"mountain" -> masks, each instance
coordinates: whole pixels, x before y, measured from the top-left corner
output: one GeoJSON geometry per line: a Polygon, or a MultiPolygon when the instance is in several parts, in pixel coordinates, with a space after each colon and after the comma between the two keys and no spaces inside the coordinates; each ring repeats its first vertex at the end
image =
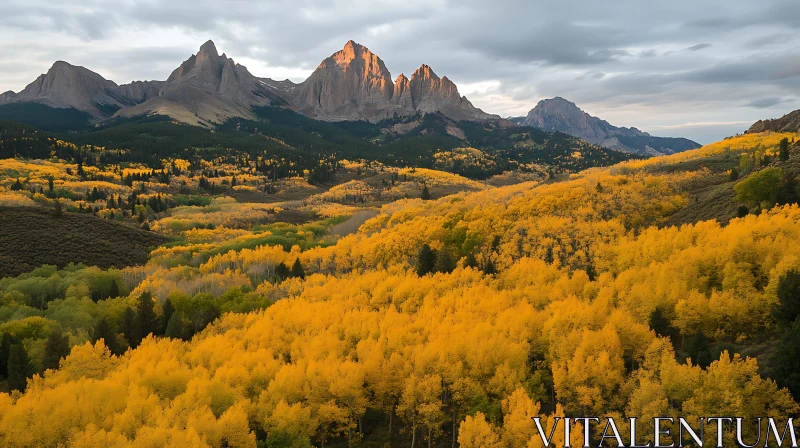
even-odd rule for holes
{"type": "Polygon", "coordinates": [[[207,41],[196,54],[184,61],[169,77],[160,88],[157,96],[151,97],[137,105],[119,111],[116,116],[129,117],[154,114],[165,115],[186,123],[207,125],[223,122],[232,117],[255,118],[251,108],[283,102],[280,98],[244,67],[225,55],[219,55],[215,45],[212,41],[207,41]]]}
{"type": "Polygon", "coordinates": [[[446,77],[439,78],[428,65],[423,65],[413,73],[410,79],[401,73],[393,82],[391,75],[384,62],[367,48],[351,40],[346,43],[343,49],[324,59],[306,81],[296,85],[288,81],[279,82],[267,79],[263,80],[264,84],[287,101],[294,110],[313,118],[328,121],[342,121],[363,120],[375,122],[385,119],[410,116],[419,113],[440,113],[451,119],[477,121],[499,118],[474,107],[466,98],[459,95],[456,85],[446,77]]]}
{"type": "Polygon", "coordinates": [[[745,133],[756,133],[768,131],[777,132],[800,132],[800,110],[796,110],[789,113],[780,118],[776,119],[760,120],[753,124],[745,133]]]}
{"type": "Polygon", "coordinates": [[[141,102],[157,94],[160,83],[156,81],[139,82],[120,86],[83,67],[75,66],[63,61],[57,61],[46,73],[41,75],[19,93],[7,92],[0,95],[0,104],[23,103],[37,103],[57,109],[74,109],[88,114],[98,120],[109,116],[118,110],[141,102]]]}
{"type": "MultiPolygon", "coordinates": [[[[0,117],[18,114],[19,107],[3,112],[2,105],[37,103],[51,108],[70,109],[89,114],[93,123],[113,116],[126,118],[147,115],[164,115],[181,122],[196,125],[211,126],[235,117],[251,119],[256,117],[254,109],[265,106],[284,106],[312,118],[327,121],[347,121],[364,120],[373,122],[399,117],[407,117],[422,113],[439,113],[453,120],[481,121],[500,118],[477,109],[464,97],[460,96],[456,85],[446,77],[438,77],[428,65],[423,65],[409,78],[401,74],[394,82],[384,62],[367,48],[350,40],[342,49],[324,60],[307,80],[299,84],[256,77],[224,54],[220,55],[212,41],[204,43],[197,53],[186,60],[164,81],[138,81],[124,85],[118,85],[87,69],[59,61],[48,71],[19,93],[7,92],[0,95],[0,117]]],[[[42,111],[26,111],[25,116],[34,116],[42,111]]]]}
{"type": "Polygon", "coordinates": [[[585,140],[591,143],[622,151],[645,155],[659,155],[675,153],[697,148],[702,145],[684,138],[655,137],[636,128],[615,127],[604,120],[590,115],[582,110],[573,103],[561,97],[542,100],[529,113],[522,124],[548,131],[559,131],[585,140]]]}

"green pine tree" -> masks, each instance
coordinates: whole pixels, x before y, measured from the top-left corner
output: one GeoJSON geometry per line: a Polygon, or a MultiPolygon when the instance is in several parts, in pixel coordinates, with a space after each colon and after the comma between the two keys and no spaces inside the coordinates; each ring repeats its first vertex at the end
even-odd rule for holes
{"type": "Polygon", "coordinates": [[[111,353],[117,355],[121,354],[117,341],[117,337],[116,333],[109,323],[106,318],[101,318],[98,322],[93,331],[91,340],[94,344],[99,340],[103,340],[105,345],[111,353]]]}
{"type": "Polygon", "coordinates": [[[788,138],[784,138],[780,141],[779,146],[779,157],[781,161],[786,161],[788,160],[790,156],[789,151],[789,142],[788,138]]]}
{"type": "Polygon", "coordinates": [[[427,186],[428,185],[424,185],[420,196],[422,200],[429,200],[431,199],[431,195],[427,186]]]}
{"type": "Polygon", "coordinates": [[[0,339],[0,379],[7,378],[8,374],[8,360],[10,352],[11,346],[16,343],[15,338],[9,333],[4,333],[0,339]]]}
{"type": "Polygon", "coordinates": [[[276,277],[280,280],[284,280],[290,276],[291,272],[287,265],[283,262],[281,262],[276,266],[275,273],[276,277]]]}
{"type": "Polygon", "coordinates": [[[135,348],[139,343],[140,341],[136,315],[132,308],[128,307],[122,313],[119,324],[121,332],[131,348],[135,348]]]}
{"type": "Polygon", "coordinates": [[[304,269],[298,257],[296,259],[291,269],[291,277],[299,278],[303,279],[305,278],[305,274],[304,269]]]}
{"type": "Polygon", "coordinates": [[[797,318],[800,313],[800,272],[797,270],[790,270],[784,274],[779,278],[777,291],[778,303],[773,311],[773,315],[779,323],[786,325],[791,325],[797,318]]]}
{"type": "Polygon", "coordinates": [[[22,343],[18,343],[11,346],[8,359],[8,386],[10,390],[16,390],[24,392],[27,386],[27,379],[32,374],[30,362],[26,349],[22,343]]]}
{"type": "Polygon", "coordinates": [[[121,296],[120,290],[118,284],[116,280],[112,280],[111,283],[108,294],[108,298],[116,298],[121,296]]]}
{"type": "Polygon", "coordinates": [[[436,251],[432,250],[428,244],[423,244],[418,256],[418,261],[417,268],[416,272],[418,276],[423,276],[433,271],[435,266],[436,260],[436,251]]]}
{"type": "Polygon", "coordinates": [[[147,292],[138,297],[137,304],[137,308],[136,312],[137,322],[139,332],[137,336],[140,341],[149,335],[157,333],[159,327],[157,317],[155,311],[155,302],[151,294],[147,292]]]}
{"type": "Polygon", "coordinates": [[[165,334],[170,321],[175,313],[175,309],[171,299],[167,298],[163,304],[162,309],[161,324],[162,324],[160,333],[165,334]]]}
{"type": "Polygon", "coordinates": [[[447,249],[443,248],[437,252],[436,258],[434,266],[434,272],[451,273],[455,268],[455,264],[447,249]]]}
{"type": "Polygon", "coordinates": [[[59,331],[52,331],[45,344],[45,349],[42,363],[45,369],[58,369],[61,359],[69,355],[71,349],[68,336],[63,334],[59,331]]]}

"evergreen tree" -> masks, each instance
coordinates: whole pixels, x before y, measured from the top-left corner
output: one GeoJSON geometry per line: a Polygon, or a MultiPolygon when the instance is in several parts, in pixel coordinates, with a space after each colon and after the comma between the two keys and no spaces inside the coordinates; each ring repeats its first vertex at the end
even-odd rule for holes
{"type": "Polygon", "coordinates": [[[139,344],[140,340],[138,337],[139,333],[137,322],[136,313],[129,307],[121,314],[120,325],[120,330],[131,348],[135,348],[139,344]]]}
{"type": "Polygon", "coordinates": [[[794,321],[788,329],[782,336],[769,360],[770,369],[769,376],[775,380],[779,387],[788,387],[796,401],[800,399],[800,319],[794,321]]]}
{"type": "Polygon", "coordinates": [[[31,373],[31,367],[28,355],[22,343],[18,343],[11,346],[8,359],[8,386],[10,390],[17,390],[24,392],[27,386],[27,380],[31,373]]]}
{"type": "Polygon", "coordinates": [[[730,173],[729,176],[729,181],[733,182],[738,180],[739,176],[739,172],[738,169],[734,168],[732,168],[730,173]]]}
{"type": "Polygon", "coordinates": [[[437,255],[436,256],[436,251],[432,250],[427,243],[423,245],[418,255],[417,274],[419,276],[423,276],[433,271],[435,267],[437,255]]]}
{"type": "Polygon", "coordinates": [[[494,264],[490,258],[487,258],[482,270],[484,274],[489,275],[493,275],[497,272],[495,267],[494,264]]]}
{"type": "Polygon", "coordinates": [[[710,341],[701,330],[687,338],[684,344],[684,349],[693,362],[693,364],[706,368],[715,360],[711,352],[710,341]]]}
{"type": "Polygon", "coordinates": [[[43,367],[46,369],[58,369],[61,359],[69,355],[70,351],[69,339],[68,336],[63,334],[59,331],[52,331],[46,342],[43,360],[43,367]]]}
{"type": "Polygon", "coordinates": [[[298,257],[296,259],[291,269],[291,275],[292,277],[304,279],[305,278],[305,274],[304,269],[298,257]]]}
{"type": "Polygon", "coordinates": [[[119,287],[116,280],[111,280],[111,285],[109,289],[108,298],[116,298],[121,296],[120,292],[119,287]]]}
{"type": "Polygon", "coordinates": [[[0,339],[0,379],[7,378],[8,374],[8,360],[10,352],[11,346],[16,343],[15,338],[9,333],[4,333],[0,339]]]}
{"type": "Polygon", "coordinates": [[[281,262],[276,266],[275,273],[276,277],[280,280],[284,280],[288,278],[290,276],[291,272],[287,265],[283,262],[281,262]]]}
{"type": "Polygon", "coordinates": [[[165,329],[165,336],[174,339],[188,339],[187,335],[189,331],[182,317],[179,313],[173,313],[169,320],[165,329]]]}
{"type": "Polygon", "coordinates": [[[53,211],[52,213],[54,217],[58,218],[63,216],[63,208],[59,200],[55,200],[53,203],[53,211]]]}
{"type": "Polygon", "coordinates": [[[23,189],[23,185],[18,177],[15,182],[12,185],[10,189],[12,190],[10,191],[20,191],[23,189]]]}
{"type": "Polygon", "coordinates": [[[434,272],[449,273],[455,269],[455,265],[449,252],[446,248],[442,248],[442,250],[437,251],[436,259],[434,266],[434,272]]]}
{"type": "Polygon", "coordinates": [[[779,280],[777,289],[778,303],[773,311],[773,315],[781,324],[788,325],[797,320],[798,315],[800,315],[800,272],[797,270],[790,270],[781,276],[779,280]]]}
{"type": "Polygon", "coordinates": [[[781,205],[798,203],[800,199],[798,196],[798,187],[796,178],[788,172],[786,172],[778,189],[776,196],[776,204],[781,205]]]}
{"type": "Polygon", "coordinates": [[[742,218],[748,215],[749,214],[749,210],[747,206],[745,205],[740,205],[737,209],[737,217],[742,218]]]}
{"type": "Polygon", "coordinates": [[[165,334],[170,321],[175,313],[175,309],[173,303],[168,297],[162,305],[162,312],[161,321],[162,325],[161,329],[160,334],[165,334]]]}
{"type": "Polygon", "coordinates": [[[137,336],[139,341],[143,340],[148,335],[157,333],[159,327],[159,323],[154,308],[155,303],[150,293],[146,292],[139,296],[137,303],[137,323],[139,332],[137,336]]]}
{"type": "Polygon", "coordinates": [[[478,267],[478,263],[476,258],[474,254],[472,252],[468,253],[465,259],[464,265],[465,267],[476,268],[478,267]]]}
{"type": "Polygon", "coordinates": [[[779,157],[781,161],[786,161],[788,160],[790,155],[789,152],[789,143],[788,138],[784,138],[780,141],[779,146],[779,157]]]}
{"type": "Polygon", "coordinates": [[[103,340],[105,345],[111,353],[117,355],[121,354],[116,339],[116,333],[114,330],[105,318],[101,318],[98,322],[93,331],[91,340],[94,344],[99,340],[103,340]]]}
{"type": "Polygon", "coordinates": [[[421,194],[421,199],[426,200],[430,200],[431,198],[430,192],[429,191],[427,185],[424,185],[421,194]]]}

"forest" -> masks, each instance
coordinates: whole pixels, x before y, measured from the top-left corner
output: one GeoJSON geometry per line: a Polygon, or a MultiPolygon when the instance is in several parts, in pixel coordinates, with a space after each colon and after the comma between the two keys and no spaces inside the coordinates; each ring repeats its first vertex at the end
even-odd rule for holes
{"type": "MultiPolygon", "coordinates": [[[[73,259],[66,248],[62,257],[28,253],[25,272],[10,272],[0,280],[0,398],[0,446],[423,447],[540,447],[533,416],[552,426],[557,416],[636,416],[645,435],[654,416],[792,416],[800,412],[800,320],[800,207],[797,203],[800,157],[796,134],[764,133],[732,137],[696,150],[647,159],[618,156],[595,147],[569,147],[565,136],[508,129],[487,132],[464,125],[468,146],[429,139],[428,133],[392,140],[368,124],[315,124],[337,129],[312,142],[296,132],[300,118],[264,113],[269,133],[242,119],[234,130],[215,132],[218,148],[171,149],[168,122],[132,122],[67,138],[15,125],[3,127],[0,167],[0,205],[17,211],[34,209],[49,215],[43,235],[82,219],[100,222],[104,233],[119,230],[148,239],[125,251],[132,259],[73,259]],[[324,159],[312,158],[311,145],[371,145],[374,138],[383,138],[375,158],[342,152],[324,159]],[[165,150],[145,159],[143,149],[157,134],[165,150]],[[293,160],[272,147],[292,147],[293,160]],[[254,137],[264,146],[239,144],[254,137]],[[413,138],[431,142],[430,152],[413,138]],[[347,231],[357,213],[364,217],[347,231]]],[[[742,436],[751,443],[759,436],[751,426],[742,436]]],[[[724,440],[732,445],[736,435],[727,430],[724,440]]]]}

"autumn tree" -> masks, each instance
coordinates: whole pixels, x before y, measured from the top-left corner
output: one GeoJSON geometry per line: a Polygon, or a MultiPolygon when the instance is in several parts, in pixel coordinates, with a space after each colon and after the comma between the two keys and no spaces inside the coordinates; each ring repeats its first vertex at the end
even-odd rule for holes
{"type": "Polygon", "coordinates": [[[501,446],[499,437],[494,426],[486,420],[484,413],[479,412],[472,416],[467,416],[460,426],[458,440],[460,447],[465,448],[492,448],[501,446]]]}
{"type": "Polygon", "coordinates": [[[768,168],[752,174],[744,180],[737,184],[734,188],[737,194],[737,201],[752,204],[757,206],[763,204],[768,208],[775,202],[777,192],[783,178],[783,171],[779,168],[768,168]]]}

